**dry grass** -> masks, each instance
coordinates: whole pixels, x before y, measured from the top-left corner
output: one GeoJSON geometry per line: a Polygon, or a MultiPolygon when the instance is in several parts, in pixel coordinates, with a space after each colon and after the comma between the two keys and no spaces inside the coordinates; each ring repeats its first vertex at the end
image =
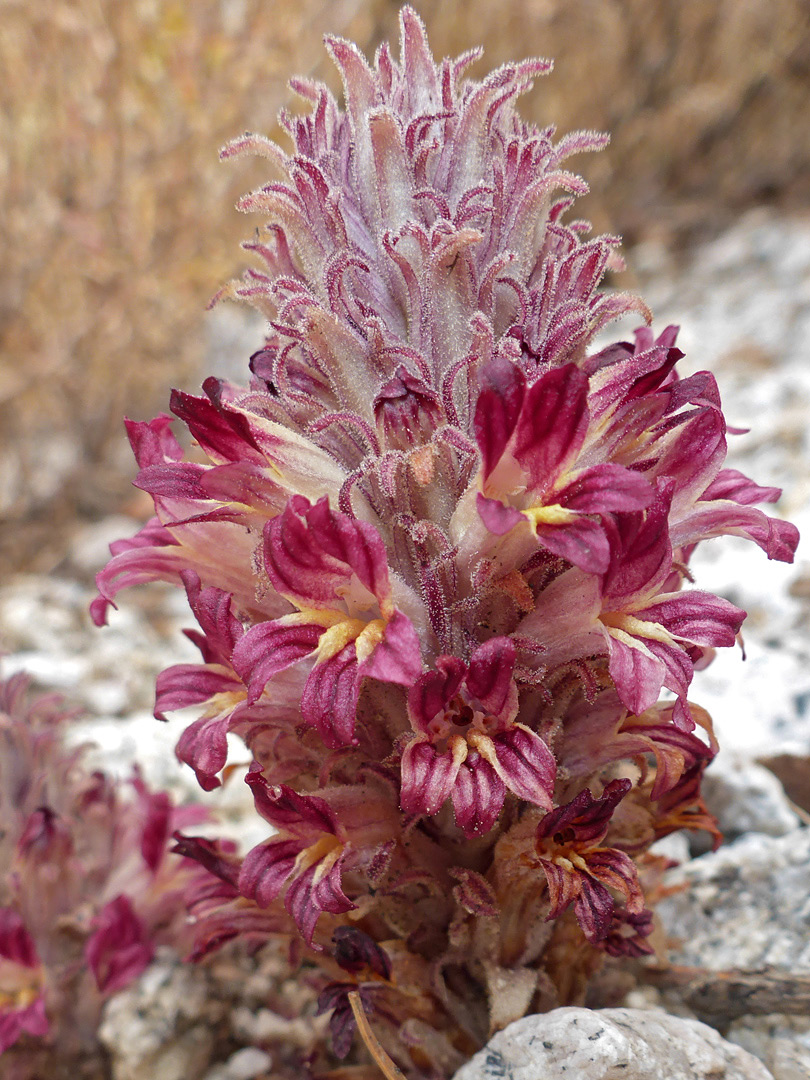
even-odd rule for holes
{"type": "MultiPolygon", "coordinates": [[[[125,412],[142,416],[164,406],[167,386],[204,372],[202,311],[209,296],[241,266],[238,242],[252,225],[230,209],[238,195],[263,179],[261,163],[220,166],[215,152],[229,137],[245,129],[273,132],[275,112],[290,98],[284,84],[291,73],[329,71],[319,38],[330,29],[369,45],[395,32],[398,4],[385,0],[54,0],[46,4],[0,0],[0,228],[7,244],[0,270],[0,511],[7,521],[0,537],[0,572],[24,565],[44,569],[57,564],[65,530],[76,517],[100,514],[125,496],[127,476],[120,421],[125,412]]],[[[532,52],[557,56],[557,71],[526,104],[535,120],[613,130],[613,148],[581,166],[603,196],[588,209],[601,225],[622,229],[633,239],[645,234],[645,224],[683,234],[710,228],[726,215],[765,197],[791,199],[810,172],[810,130],[805,115],[810,85],[810,12],[806,0],[508,0],[500,2],[417,0],[438,54],[459,52],[482,39],[487,45],[487,65],[532,52]]]]}

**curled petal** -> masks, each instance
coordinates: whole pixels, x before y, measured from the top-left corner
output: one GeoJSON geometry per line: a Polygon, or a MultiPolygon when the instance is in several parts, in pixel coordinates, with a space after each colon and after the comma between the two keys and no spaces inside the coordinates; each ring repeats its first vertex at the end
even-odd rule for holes
{"type": "Polygon", "coordinates": [[[175,752],[178,759],[187,764],[194,770],[199,784],[206,791],[212,790],[222,784],[217,775],[225,765],[228,752],[226,736],[232,725],[232,716],[227,714],[210,717],[203,717],[189,725],[183,732],[178,741],[175,752]]]}
{"type": "Polygon", "coordinates": [[[540,521],[536,526],[537,539],[545,548],[586,572],[597,575],[606,572],[610,563],[610,546],[602,522],[582,514],[569,511],[571,518],[559,524],[544,524],[540,521]]]}
{"type": "Polygon", "coordinates": [[[584,789],[570,802],[546,814],[538,826],[537,835],[540,839],[555,836],[559,833],[577,843],[592,845],[604,838],[612,815],[616,807],[633,786],[629,779],[617,779],[607,784],[601,797],[595,798],[589,789],[584,789]]]}
{"type": "Polygon", "coordinates": [[[243,627],[232,611],[232,595],[220,589],[210,586],[203,589],[198,574],[192,570],[183,570],[180,576],[185,587],[190,606],[204,634],[203,640],[196,636],[192,639],[199,644],[205,663],[229,663],[235,646],[243,634],[243,627]]]}
{"type": "Polygon", "coordinates": [[[11,907],[0,908],[0,957],[27,968],[36,968],[39,963],[35,945],[19,913],[11,907]]]}
{"type": "Polygon", "coordinates": [[[653,595],[661,586],[670,572],[672,563],[672,546],[669,539],[668,516],[673,484],[661,483],[655,501],[645,513],[633,512],[622,514],[611,520],[611,562],[602,584],[605,609],[621,610],[625,606],[637,603],[640,597],[653,595]]]}
{"type": "Polygon", "coordinates": [[[697,502],[692,510],[680,521],[674,524],[672,530],[673,545],[684,546],[719,535],[738,535],[751,540],[764,550],[769,559],[792,563],[799,540],[799,530],[790,522],[768,516],[759,509],[727,500],[718,500],[711,502],[697,502]]]}
{"type": "Polygon", "coordinates": [[[339,590],[349,585],[353,574],[382,608],[390,604],[390,589],[385,545],[375,527],[331,509],[325,496],[313,506],[302,496],[294,495],[280,516],[266,523],[264,535],[264,564],[273,587],[280,593],[304,607],[333,608],[339,590]]]}
{"type": "Polygon", "coordinates": [[[650,935],[654,927],[652,911],[645,909],[637,913],[631,913],[621,908],[615,908],[609,931],[601,941],[601,946],[609,955],[617,957],[621,956],[638,957],[651,954],[655,951],[644,939],[650,935]]]}
{"type": "Polygon", "coordinates": [[[706,592],[691,590],[687,592],[658,598],[658,603],[637,612],[637,617],[661,624],[672,635],[687,642],[704,646],[727,647],[732,646],[747,614],[725,599],[706,592]]]}
{"type": "Polygon", "coordinates": [[[292,835],[303,838],[311,836],[313,831],[337,834],[338,823],[334,812],[327,802],[318,796],[300,794],[285,784],[269,785],[263,775],[261,765],[254,761],[244,779],[251,789],[256,809],[261,816],[276,828],[292,835]]]}
{"type": "Polygon", "coordinates": [[[219,694],[233,694],[239,696],[243,694],[244,688],[240,680],[236,679],[231,672],[219,665],[210,665],[180,664],[167,668],[159,674],[156,683],[156,694],[154,714],[157,719],[165,721],[167,712],[206,702],[219,694]]]}
{"type": "Polygon", "coordinates": [[[291,881],[285,897],[285,906],[294,919],[307,943],[311,944],[317,920],[322,912],[341,914],[354,909],[356,905],[344,894],[341,881],[341,870],[344,854],[340,851],[336,857],[323,859],[310,867],[291,881]]]}
{"type": "Polygon", "coordinates": [[[701,501],[730,500],[736,503],[746,505],[753,505],[760,502],[776,502],[782,495],[781,489],[774,487],[761,487],[736,469],[722,469],[701,496],[701,501]]]}
{"type": "Polygon", "coordinates": [[[391,978],[392,971],[391,962],[386,952],[371,938],[357,927],[351,926],[340,926],[335,931],[332,939],[335,945],[334,958],[342,969],[356,974],[367,967],[382,978],[387,980],[391,978]]]}
{"type": "Polygon", "coordinates": [[[638,879],[637,866],[626,853],[614,848],[597,848],[596,850],[586,853],[583,858],[587,866],[589,875],[604,885],[626,896],[626,910],[634,915],[640,913],[644,907],[644,897],[638,879]]]}
{"type": "Polygon", "coordinates": [[[598,881],[584,874],[579,874],[578,894],[574,903],[574,909],[577,920],[587,939],[593,944],[602,941],[608,933],[614,912],[615,903],[608,889],[598,881]]]}
{"type": "Polygon", "coordinates": [[[667,675],[667,668],[664,662],[648,648],[646,643],[620,630],[611,630],[609,671],[623,704],[633,713],[637,715],[654,705],[658,698],[667,675]]]}
{"type": "Polygon", "coordinates": [[[614,463],[604,463],[585,470],[577,475],[576,479],[554,495],[562,506],[584,513],[602,514],[611,512],[640,510],[650,505],[655,497],[655,491],[647,479],[637,472],[614,463]]]}

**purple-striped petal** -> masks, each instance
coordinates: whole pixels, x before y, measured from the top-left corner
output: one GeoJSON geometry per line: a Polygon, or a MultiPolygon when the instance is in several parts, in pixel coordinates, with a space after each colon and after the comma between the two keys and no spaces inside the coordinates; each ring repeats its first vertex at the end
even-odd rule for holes
{"type": "Polygon", "coordinates": [[[505,796],[505,785],[490,764],[477,754],[473,752],[460,767],[453,786],[452,795],[456,823],[466,836],[470,838],[487,833],[492,828],[502,808],[505,796]]]}

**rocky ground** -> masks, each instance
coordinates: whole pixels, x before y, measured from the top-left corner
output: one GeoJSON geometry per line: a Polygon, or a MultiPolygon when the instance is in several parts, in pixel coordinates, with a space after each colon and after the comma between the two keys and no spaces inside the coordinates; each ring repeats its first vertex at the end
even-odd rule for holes
{"type": "MultiPolygon", "coordinates": [[[[706,796],[729,843],[714,855],[682,843],[676,850],[684,865],[672,872],[673,893],[659,910],[674,940],[671,961],[685,968],[762,973],[754,1016],[713,1000],[713,1013],[694,986],[648,986],[631,994],[632,1008],[663,1007],[668,1013],[710,1021],[732,1043],[754,1054],[776,1080],[805,1080],[810,1073],[810,829],[810,556],[802,543],[793,567],[770,562],[750,544],[724,539],[706,544],[693,561],[697,584],[722,594],[748,611],[745,658],[730,649],[694,680],[693,697],[712,712],[722,748],[707,777],[706,796]]],[[[810,534],[810,220],[781,219],[756,211],[676,264],[654,245],[636,249],[629,258],[661,329],[668,321],[681,324],[681,343],[692,367],[715,371],[730,422],[753,431],[733,438],[729,462],[762,483],[778,484],[786,491],[778,510],[810,534]]],[[[4,674],[27,669],[39,686],[58,689],[84,709],[88,719],[75,729],[74,738],[93,740],[98,764],[125,773],[137,759],[149,779],[182,797],[207,798],[219,807],[222,831],[249,845],[266,835],[256,824],[238,777],[223,790],[204,797],[171,753],[185,717],[160,725],[151,716],[154,678],[169,663],[196,660],[196,652],[179,631],[189,624],[184,598],[176,591],[154,587],[125,594],[107,629],[93,629],[87,614],[93,572],[103,564],[107,542],[137,528],[137,518],[120,515],[66,535],[63,560],[49,577],[25,576],[9,579],[0,588],[0,645],[5,651],[4,674]]],[[[175,976],[160,968],[107,1010],[115,1080],[171,1075],[156,1069],[161,1042],[183,1041],[170,1023],[144,1036],[143,1061],[123,1056],[120,1024],[130,1015],[151,1015],[143,1000],[164,994],[175,976]]],[[[173,1050],[183,1080],[247,1080],[267,1074],[269,1058],[253,1048],[243,1002],[242,1050],[228,1062],[208,1063],[192,1038],[193,1059],[173,1050]]],[[[211,318],[208,369],[235,376],[232,356],[244,356],[255,347],[257,331],[229,312],[211,318]]],[[[712,1044],[711,1054],[720,1054],[728,1077],[768,1075],[712,1044]]],[[[608,1055],[602,1073],[595,1065],[588,1077],[614,1076],[608,1055]]],[[[654,1075],[640,1069],[620,1073],[628,1080],[654,1075]]],[[[632,1039],[643,1039],[644,1021],[632,1039]]]]}

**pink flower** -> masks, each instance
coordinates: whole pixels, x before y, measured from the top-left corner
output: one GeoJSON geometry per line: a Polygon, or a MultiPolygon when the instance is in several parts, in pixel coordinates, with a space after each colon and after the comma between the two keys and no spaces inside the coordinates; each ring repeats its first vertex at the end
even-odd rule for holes
{"type": "Polygon", "coordinates": [[[0,1054],[4,1053],[25,1033],[35,1036],[45,1036],[50,1028],[45,1009],[45,999],[42,985],[43,971],[34,943],[18,912],[11,908],[0,908],[0,1054]]]}
{"type": "Polygon", "coordinates": [[[421,670],[420,644],[409,618],[393,606],[385,546],[374,527],[330,509],[325,497],[313,506],[301,496],[294,496],[279,518],[267,524],[264,535],[264,568],[273,587],[298,611],[252,628],[235,649],[234,660],[249,688],[248,701],[256,701],[270,678],[305,657],[316,656],[301,697],[302,718],[317,729],[328,746],[334,747],[353,741],[357,703],[363,677],[408,686],[421,670]]]}
{"type": "Polygon", "coordinates": [[[527,389],[525,378],[518,367],[506,360],[495,361],[483,370],[475,417],[476,436],[483,460],[484,492],[504,493],[512,505],[478,494],[478,511],[488,529],[499,536],[527,522],[536,538],[547,549],[588,572],[600,574],[608,570],[611,551],[603,516],[611,512],[643,510],[654,500],[654,490],[641,474],[609,461],[578,462],[587,437],[590,420],[588,405],[588,378],[574,363],[548,370],[527,389]]]}
{"type": "MultiPolygon", "coordinates": [[[[601,798],[594,798],[589,789],[584,789],[570,802],[550,812],[542,819],[536,833],[538,858],[546,878],[551,908],[548,919],[556,918],[572,903],[578,921],[587,939],[596,945],[607,937],[620,909],[613,894],[618,893],[624,897],[623,909],[630,917],[644,914],[644,898],[638,881],[637,870],[631,858],[619,849],[601,846],[609,827],[611,817],[616,806],[632,787],[631,780],[615,780],[608,784],[601,798]]],[[[615,950],[620,942],[614,936],[610,943],[615,950]]]]}
{"type": "Polygon", "coordinates": [[[261,262],[222,293],[253,305],[267,318],[265,341],[249,360],[250,385],[207,379],[201,397],[174,392],[170,408],[200,449],[186,461],[165,417],[128,428],[140,469],[136,483],[154,498],[156,517],[138,536],[115,547],[92,612],[99,623],[123,586],[161,579],[186,588],[202,663],[175,665],[158,680],[156,712],[198,706],[177,747],[204,787],[215,787],[227,768],[228,734],[242,737],[255,761],[248,776],[258,813],[278,832],[242,857],[200,837],[179,837],[178,849],[211,871],[210,884],[194,889],[198,958],[232,937],[288,936],[327,979],[320,1006],[333,1011],[334,1048],[345,1054],[353,1031],[348,994],[355,985],[401,1068],[414,1077],[450,1073],[464,1048],[529,1008],[537,985],[563,1005],[594,969],[596,954],[643,955],[651,926],[637,869],[653,839],[679,827],[715,828],[700,798],[700,777],[716,749],[708,716],[689,699],[694,672],[736,640],[745,613],[691,578],[688,559],[699,541],[726,534],[746,536],[773,559],[792,560],[797,530],[755,507],[779,495],[724,467],[728,431],[715,378],[706,371],[680,378],[674,325],[595,348],[594,337],[622,315],[652,319],[641,299],[603,288],[605,271],[622,269],[615,237],[595,236],[567,212],[586,184],[563,166],[572,155],[602,148],[605,137],[582,132],[559,139],[520,120],[515,102],[551,64],[534,59],[506,65],[477,82],[464,74],[475,54],[435,63],[417,14],[403,8],[399,60],[383,44],[372,64],[349,41],[326,39],[343,81],[344,107],[324,86],[300,78],[291,85],[312,107],[307,115],[281,117],[293,147],[289,153],[260,135],[243,135],[222,156],[254,153],[271,159],[275,176],[240,203],[265,217],[248,248],[261,262]],[[354,984],[331,946],[350,939],[375,964],[354,984]],[[558,919],[572,905],[575,916],[543,936],[543,915],[558,919]]]}
{"type": "Polygon", "coordinates": [[[491,829],[503,806],[506,790],[545,809],[551,809],[556,766],[553,756],[542,739],[526,725],[514,722],[518,709],[518,693],[513,677],[515,649],[509,638],[495,638],[478,647],[467,666],[454,657],[438,657],[435,670],[420,677],[408,694],[408,712],[416,734],[404,747],[401,764],[402,774],[401,807],[406,814],[435,815],[448,798],[452,799],[457,825],[469,836],[485,833],[491,829]]]}
{"type": "Polygon", "coordinates": [[[156,945],[169,944],[183,951],[192,940],[185,916],[185,898],[203,874],[196,864],[168,853],[170,830],[206,820],[207,814],[198,807],[176,808],[165,793],[151,792],[137,771],[130,784],[118,784],[98,772],[88,772],[82,761],[83,751],[65,746],[62,731],[76,715],[53,696],[28,699],[26,678],[19,676],[0,682],[0,894],[0,1049],[16,1077],[42,1076],[42,1060],[57,1048],[64,1067],[103,1058],[96,1031],[104,1000],[136,979],[152,959],[156,945]]]}
{"type": "Polygon", "coordinates": [[[396,828],[396,819],[389,804],[366,788],[360,801],[358,791],[333,789],[324,792],[324,797],[300,795],[284,785],[270,787],[262,775],[260,766],[254,765],[246,778],[253,791],[256,808],[260,815],[281,832],[265,843],[253,848],[245,858],[239,874],[238,887],[241,895],[254,899],[260,907],[266,907],[283,891],[285,906],[310,944],[320,913],[343,914],[357,906],[342,890],[342,875],[345,867],[360,861],[368,862],[391,840],[396,828]]]}

